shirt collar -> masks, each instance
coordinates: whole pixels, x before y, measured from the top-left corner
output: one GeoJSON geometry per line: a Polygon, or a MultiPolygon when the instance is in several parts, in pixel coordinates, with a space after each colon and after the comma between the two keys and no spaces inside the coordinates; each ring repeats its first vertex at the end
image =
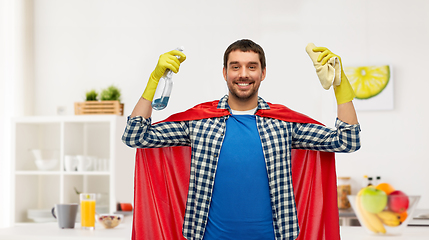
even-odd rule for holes
{"type": "MultiPolygon", "coordinates": [[[[231,113],[231,110],[228,104],[228,95],[226,95],[220,99],[217,108],[220,109],[228,109],[231,113]]],[[[257,112],[259,109],[263,109],[266,110],[270,109],[270,108],[267,102],[265,102],[262,98],[258,96],[258,101],[257,112]]]]}

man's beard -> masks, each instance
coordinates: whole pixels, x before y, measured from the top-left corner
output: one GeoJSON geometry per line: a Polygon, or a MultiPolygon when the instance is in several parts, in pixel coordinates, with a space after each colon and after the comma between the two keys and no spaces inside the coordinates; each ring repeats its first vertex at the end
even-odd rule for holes
{"type": "Polygon", "coordinates": [[[238,79],[238,80],[232,83],[232,87],[231,87],[227,84],[229,92],[237,99],[243,101],[250,99],[256,95],[257,95],[258,91],[258,88],[254,88],[257,82],[251,79],[250,83],[249,81],[249,79],[238,79]],[[235,88],[238,83],[240,83],[241,82],[245,83],[249,83],[251,84],[249,85],[253,85],[251,89],[245,93],[236,88],[235,88]]]}
{"type": "Polygon", "coordinates": [[[237,91],[234,89],[229,88],[229,92],[236,98],[240,100],[247,100],[251,98],[257,94],[257,90],[256,92],[254,89],[250,92],[244,95],[245,94],[239,94],[239,91],[237,91]]]}

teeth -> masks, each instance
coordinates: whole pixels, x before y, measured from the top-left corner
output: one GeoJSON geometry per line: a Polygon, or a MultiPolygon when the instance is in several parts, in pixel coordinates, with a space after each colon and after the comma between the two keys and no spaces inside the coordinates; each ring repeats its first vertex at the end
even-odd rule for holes
{"type": "Polygon", "coordinates": [[[250,84],[248,83],[238,83],[239,86],[248,86],[250,84]]]}

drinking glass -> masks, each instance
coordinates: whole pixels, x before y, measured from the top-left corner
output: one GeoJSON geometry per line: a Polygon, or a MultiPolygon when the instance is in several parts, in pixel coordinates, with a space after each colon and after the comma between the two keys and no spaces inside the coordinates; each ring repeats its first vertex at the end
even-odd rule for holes
{"type": "Polygon", "coordinates": [[[95,219],[96,199],[96,194],[92,193],[81,193],[80,195],[80,199],[81,219],[81,226],[83,229],[87,229],[91,230],[95,229],[95,219]]]}

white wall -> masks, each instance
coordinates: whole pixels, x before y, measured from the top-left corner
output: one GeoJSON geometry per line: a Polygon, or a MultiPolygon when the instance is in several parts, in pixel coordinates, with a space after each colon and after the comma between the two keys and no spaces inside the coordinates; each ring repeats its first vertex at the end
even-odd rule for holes
{"type": "Polygon", "coordinates": [[[395,109],[391,111],[366,112],[362,111],[358,113],[362,129],[362,149],[354,154],[337,154],[338,175],[353,177],[355,193],[358,189],[363,175],[381,175],[383,180],[409,194],[423,196],[418,208],[429,208],[429,189],[425,186],[429,181],[429,158],[426,154],[429,132],[424,122],[429,116],[429,109],[424,103],[429,83],[426,76],[429,52],[427,45],[429,41],[429,2],[422,0],[402,1],[398,0],[326,1],[308,0],[304,1],[244,0],[193,1],[81,0],[34,0],[34,114],[39,115],[55,115],[59,106],[65,106],[67,114],[73,114],[73,103],[83,100],[85,92],[93,88],[99,90],[113,83],[121,88],[125,105],[125,111],[128,115],[143,91],[148,77],[155,66],[160,54],[183,44],[187,58],[176,77],[171,103],[166,110],[154,113],[153,117],[156,121],[201,102],[220,98],[227,91],[221,74],[223,52],[229,44],[238,39],[247,38],[253,39],[265,49],[267,58],[267,77],[261,87],[260,95],[268,101],[284,104],[332,126],[335,119],[332,93],[324,91],[318,81],[311,62],[304,49],[308,42],[327,47],[341,56],[345,65],[392,64],[395,84],[395,109]]]}
{"type": "Polygon", "coordinates": [[[0,227],[9,226],[11,217],[9,209],[10,207],[10,198],[2,196],[10,196],[11,192],[11,162],[6,160],[11,159],[11,146],[10,142],[11,136],[11,118],[15,116],[32,115],[34,110],[33,103],[34,98],[33,83],[34,74],[33,69],[33,33],[32,29],[33,21],[33,5],[31,0],[0,0],[0,191],[2,195],[0,199],[0,227]]]}

